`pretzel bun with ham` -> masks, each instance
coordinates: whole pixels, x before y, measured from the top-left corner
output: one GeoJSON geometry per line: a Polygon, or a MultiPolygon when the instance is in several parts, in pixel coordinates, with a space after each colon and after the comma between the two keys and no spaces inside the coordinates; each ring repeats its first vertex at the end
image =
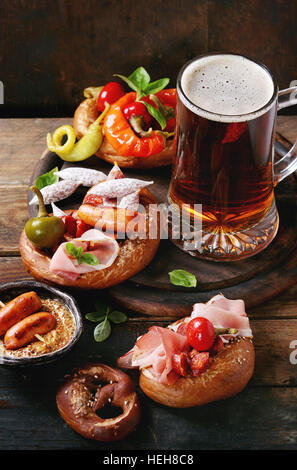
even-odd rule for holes
{"type": "Polygon", "coordinates": [[[39,216],[28,221],[21,235],[19,246],[23,262],[28,272],[36,279],[53,284],[88,289],[103,289],[122,282],[137,273],[150,263],[158,248],[160,239],[157,225],[154,237],[149,237],[149,205],[158,203],[147,187],[154,182],[125,177],[119,167],[115,165],[107,176],[99,171],[81,168],[68,168],[59,172],[66,179],[46,187],[39,192],[35,188],[37,195],[30,201],[33,205],[39,200],[39,216]],[[88,178],[94,182],[99,181],[90,188],[78,210],[62,211],[53,203],[67,196],[65,181],[69,183],[68,187],[70,192],[76,187],[75,178],[84,180],[86,186],[88,178]],[[52,203],[53,215],[49,216],[45,211],[44,204],[52,203]],[[62,224],[62,229],[58,241],[56,240],[57,228],[60,230],[62,224]]]}
{"type": "Polygon", "coordinates": [[[151,82],[148,73],[143,67],[139,67],[128,77],[117,75],[134,91],[126,93],[122,85],[117,82],[109,82],[103,87],[90,87],[84,90],[85,100],[79,105],[74,114],[73,127],[77,138],[80,139],[87,134],[90,125],[96,121],[107,105],[111,106],[104,118],[102,131],[103,137],[101,146],[95,153],[98,157],[110,163],[116,162],[120,167],[135,168],[149,168],[163,166],[171,164],[173,155],[173,136],[175,124],[176,89],[164,89],[170,80],[166,78],[151,82]]]}
{"type": "Polygon", "coordinates": [[[157,326],[151,327],[148,332],[139,338],[133,348],[123,356],[118,359],[118,366],[124,368],[140,368],[140,386],[144,393],[155,401],[164,405],[180,408],[205,405],[210,402],[227,398],[237,394],[243,390],[253,375],[255,355],[252,339],[252,333],[242,300],[230,300],[221,295],[217,295],[205,304],[201,303],[194,304],[191,316],[182,319],[164,328],[157,326]]]}

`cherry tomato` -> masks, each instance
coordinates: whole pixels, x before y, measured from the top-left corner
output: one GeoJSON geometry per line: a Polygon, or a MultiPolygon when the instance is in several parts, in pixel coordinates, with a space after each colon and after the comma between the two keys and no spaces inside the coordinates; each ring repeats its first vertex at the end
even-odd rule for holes
{"type": "Polygon", "coordinates": [[[151,115],[148,113],[147,109],[143,103],[139,102],[135,102],[123,108],[123,113],[126,119],[128,120],[133,116],[143,116],[144,120],[146,126],[149,127],[150,123],[151,123],[152,119],[151,115]]]}
{"type": "Polygon", "coordinates": [[[212,346],[214,341],[214,327],[212,323],[207,319],[203,317],[197,317],[193,319],[188,323],[187,332],[187,338],[189,343],[192,347],[198,351],[205,351],[209,350],[212,346]]]}
{"type": "Polygon", "coordinates": [[[62,216],[61,218],[65,225],[65,233],[71,235],[69,236],[75,237],[76,235],[76,219],[70,215],[64,215],[66,216],[62,216]]]}
{"type": "Polygon", "coordinates": [[[76,237],[78,238],[82,236],[86,231],[92,229],[93,227],[85,223],[85,222],[81,220],[77,220],[77,224],[76,237]]]}
{"type": "Polygon", "coordinates": [[[125,91],[121,84],[120,84],[116,82],[108,82],[103,88],[98,96],[97,105],[100,112],[103,112],[105,108],[105,103],[106,101],[109,105],[115,102],[119,99],[124,95],[125,95],[125,91]]]}

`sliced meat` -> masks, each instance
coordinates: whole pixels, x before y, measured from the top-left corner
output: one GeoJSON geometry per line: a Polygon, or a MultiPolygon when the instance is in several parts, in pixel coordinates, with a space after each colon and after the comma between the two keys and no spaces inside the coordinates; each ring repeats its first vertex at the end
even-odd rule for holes
{"type": "Polygon", "coordinates": [[[91,229],[86,232],[78,239],[73,239],[72,242],[77,247],[82,246],[86,254],[90,252],[98,258],[99,264],[97,265],[89,265],[83,262],[79,265],[76,259],[73,259],[66,250],[66,243],[61,244],[53,256],[50,263],[50,271],[60,276],[68,279],[75,280],[81,274],[93,271],[101,270],[111,266],[117,257],[119,252],[119,245],[115,239],[106,235],[100,231],[95,229],[91,229]]]}

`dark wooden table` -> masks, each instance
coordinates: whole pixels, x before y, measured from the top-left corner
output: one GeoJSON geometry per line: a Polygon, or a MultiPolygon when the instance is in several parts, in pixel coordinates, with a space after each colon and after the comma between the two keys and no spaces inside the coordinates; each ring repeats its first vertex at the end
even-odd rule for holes
{"type": "MultiPolygon", "coordinates": [[[[136,337],[154,323],[165,325],[173,319],[161,316],[152,318],[130,314],[127,324],[114,327],[110,338],[103,343],[95,343],[93,336],[94,325],[87,321],[80,341],[68,355],[54,364],[32,368],[0,367],[0,449],[188,449],[297,449],[297,365],[290,364],[291,342],[297,339],[297,286],[295,285],[278,297],[248,312],[255,337],[256,357],[256,367],[254,376],[247,388],[239,395],[223,402],[214,403],[201,408],[181,410],[166,408],[151,401],[140,392],[143,416],[137,431],[121,442],[110,444],[88,441],[70,429],[59,416],[55,403],[55,396],[58,385],[64,374],[74,367],[89,361],[102,361],[114,365],[117,357],[128,350],[134,343],[136,337]]],[[[45,147],[45,134],[71,119],[7,119],[0,122],[0,282],[28,278],[18,253],[18,239],[22,228],[28,216],[26,204],[27,185],[34,166],[45,147]]],[[[297,117],[279,117],[278,130],[289,141],[296,139],[297,117]]],[[[80,294],[74,291],[83,315],[92,310],[94,301],[108,296],[104,293],[80,294]]],[[[132,373],[133,378],[137,385],[137,373],[132,373]]]]}

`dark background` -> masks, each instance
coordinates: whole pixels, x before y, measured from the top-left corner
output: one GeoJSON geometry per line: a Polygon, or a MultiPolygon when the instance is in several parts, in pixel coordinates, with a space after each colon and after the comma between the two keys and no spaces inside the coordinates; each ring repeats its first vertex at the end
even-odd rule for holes
{"type": "Polygon", "coordinates": [[[179,69],[188,60],[195,56],[208,51],[230,51],[244,54],[263,62],[274,72],[282,88],[286,88],[293,79],[297,79],[297,44],[296,35],[297,1],[291,0],[86,0],[0,0],[0,76],[5,88],[5,105],[0,106],[1,116],[52,116],[71,115],[76,105],[81,101],[83,88],[90,85],[99,85],[112,79],[112,73],[128,74],[140,64],[148,69],[153,79],[169,75],[173,87],[179,69]]]}

